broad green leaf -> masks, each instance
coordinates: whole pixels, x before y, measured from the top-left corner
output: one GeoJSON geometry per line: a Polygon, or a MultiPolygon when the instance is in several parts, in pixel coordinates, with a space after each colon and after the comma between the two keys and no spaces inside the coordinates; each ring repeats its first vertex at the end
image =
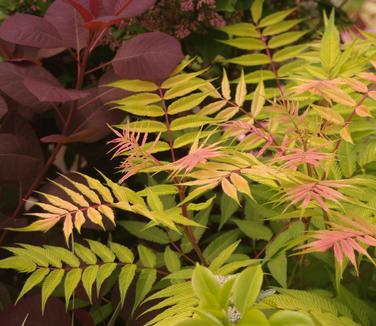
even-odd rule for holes
{"type": "Polygon", "coordinates": [[[323,37],[321,41],[320,50],[320,59],[323,67],[328,71],[333,68],[337,61],[340,55],[340,38],[339,33],[335,25],[335,14],[333,10],[327,23],[323,37]]]}
{"type": "Polygon", "coordinates": [[[279,34],[285,32],[289,30],[304,20],[300,19],[294,19],[292,20],[287,20],[283,22],[266,27],[263,31],[263,35],[265,36],[269,36],[279,34]]]}
{"type": "Polygon", "coordinates": [[[139,277],[138,278],[136,288],[136,292],[134,306],[132,310],[132,314],[145,297],[150,291],[151,290],[153,285],[157,278],[157,274],[155,269],[143,269],[140,273],[139,277]]]}
{"type": "Polygon", "coordinates": [[[258,23],[262,15],[263,9],[263,4],[264,0],[254,0],[251,6],[251,12],[252,18],[254,23],[258,23]]]}
{"type": "Polygon", "coordinates": [[[0,260],[0,269],[13,269],[23,273],[29,272],[33,272],[36,268],[37,267],[35,263],[30,259],[25,257],[15,256],[13,256],[0,260]]]}
{"type": "Polygon", "coordinates": [[[100,266],[96,277],[96,284],[97,294],[101,293],[100,292],[100,289],[104,281],[109,278],[115,269],[116,269],[117,265],[116,263],[107,263],[100,266]]]}
{"type": "Polygon", "coordinates": [[[297,56],[307,49],[308,45],[302,44],[304,45],[299,45],[291,46],[281,49],[283,50],[276,51],[273,55],[273,61],[277,62],[281,62],[287,60],[295,58],[297,56]]]}
{"type": "Polygon", "coordinates": [[[152,120],[141,120],[143,121],[138,121],[132,122],[127,125],[121,125],[118,127],[122,128],[126,128],[130,131],[139,132],[145,132],[143,133],[150,132],[163,132],[167,131],[167,129],[165,125],[161,122],[152,120]]]}
{"type": "Polygon", "coordinates": [[[268,43],[269,48],[273,49],[287,45],[292,43],[296,41],[306,34],[308,32],[306,31],[295,31],[293,32],[289,32],[275,36],[270,39],[268,43]]]}
{"type": "Polygon", "coordinates": [[[97,259],[94,253],[89,249],[77,243],[75,243],[74,249],[75,253],[81,260],[87,264],[92,265],[96,263],[97,261],[97,259]]]}
{"type": "Polygon", "coordinates": [[[91,265],[93,266],[88,266],[84,271],[82,275],[82,283],[85,290],[89,299],[90,303],[92,303],[92,287],[96,279],[99,268],[99,266],[97,265],[91,265]]]}
{"type": "Polygon", "coordinates": [[[234,229],[236,230],[227,231],[217,236],[205,249],[203,253],[205,258],[209,261],[213,261],[215,257],[216,257],[226,248],[239,239],[241,235],[241,231],[234,229]]]}
{"type": "Polygon", "coordinates": [[[166,248],[164,252],[164,260],[167,268],[169,272],[175,272],[180,270],[181,266],[179,255],[169,247],[166,247],[166,248]]]}
{"type": "Polygon", "coordinates": [[[132,114],[137,116],[148,117],[159,117],[164,116],[163,108],[157,105],[147,105],[143,106],[139,105],[133,105],[131,106],[121,106],[115,107],[118,109],[132,114]]]}
{"type": "Polygon", "coordinates": [[[132,264],[122,267],[121,269],[118,280],[119,284],[119,288],[121,304],[122,308],[124,305],[125,299],[128,289],[132,282],[135,276],[137,266],[133,264],[132,264]]]}
{"type": "Polygon", "coordinates": [[[155,91],[159,89],[157,85],[154,83],[149,81],[133,80],[120,80],[104,86],[111,87],[119,88],[121,89],[133,92],[150,92],[155,91]]]}
{"type": "Polygon", "coordinates": [[[343,117],[337,112],[332,108],[322,107],[323,106],[312,105],[312,108],[324,119],[335,124],[339,125],[343,125],[344,123],[345,122],[343,117]]]}
{"type": "Polygon", "coordinates": [[[115,256],[109,248],[100,242],[98,241],[91,240],[87,240],[91,249],[102,261],[106,263],[110,263],[114,261],[115,260],[115,256]]]}
{"type": "Polygon", "coordinates": [[[266,97],[264,85],[263,81],[261,80],[255,90],[252,102],[251,108],[251,112],[254,118],[256,118],[262,110],[264,106],[266,99],[266,97]]]}
{"type": "Polygon", "coordinates": [[[220,292],[220,286],[215,278],[213,273],[209,269],[199,265],[197,265],[194,270],[192,276],[192,286],[195,293],[198,298],[207,306],[214,308],[219,304],[218,300],[218,296],[220,292]]]}
{"type": "Polygon", "coordinates": [[[265,49],[265,44],[261,40],[249,37],[238,37],[240,38],[235,38],[227,40],[219,40],[220,42],[225,44],[239,49],[248,50],[260,50],[265,49]]]}
{"type": "Polygon", "coordinates": [[[60,283],[64,276],[64,270],[62,269],[58,269],[51,271],[48,276],[44,279],[42,286],[41,296],[42,298],[42,315],[44,312],[45,305],[49,297],[51,296],[53,292],[60,283]]]}
{"type": "Polygon", "coordinates": [[[291,9],[289,9],[277,12],[267,16],[262,19],[258,25],[260,27],[264,27],[276,24],[281,22],[289,15],[297,9],[293,8],[291,9]]]}
{"type": "Polygon", "coordinates": [[[227,62],[244,66],[253,66],[266,64],[270,63],[270,60],[267,55],[259,53],[255,54],[249,54],[243,55],[233,58],[227,60],[227,62]]]}
{"type": "Polygon", "coordinates": [[[209,266],[209,269],[215,272],[227,262],[227,261],[232,255],[238,246],[240,242],[240,240],[232,244],[225,249],[216,257],[214,259],[209,266]]]}
{"type": "Polygon", "coordinates": [[[269,321],[271,326],[298,326],[296,325],[303,326],[315,326],[315,324],[309,316],[300,312],[284,310],[285,311],[279,311],[275,313],[270,317],[269,321]]]}
{"type": "Polygon", "coordinates": [[[242,69],[241,74],[241,76],[238,84],[236,90],[235,98],[235,102],[239,107],[242,106],[245,100],[245,98],[247,94],[246,84],[245,81],[244,72],[242,69]]]}
{"type": "Polygon", "coordinates": [[[66,307],[68,307],[70,299],[78,285],[81,279],[82,271],[80,268],[74,268],[69,271],[66,275],[64,283],[64,293],[65,297],[66,307]]]}
{"type": "Polygon", "coordinates": [[[16,300],[16,303],[27,293],[36,286],[41,283],[46,276],[50,271],[48,268],[41,268],[36,270],[28,277],[21,291],[16,300]]]}
{"type": "Polygon", "coordinates": [[[220,28],[220,30],[225,32],[230,35],[236,36],[251,37],[260,37],[259,33],[256,29],[255,25],[254,25],[250,23],[238,23],[236,24],[230,25],[223,27],[220,28]]]}
{"type": "Polygon", "coordinates": [[[154,268],[156,265],[156,256],[154,252],[150,249],[142,245],[140,245],[137,247],[140,259],[141,262],[144,267],[150,268],[154,268]]]}
{"type": "Polygon", "coordinates": [[[261,310],[255,309],[250,309],[246,311],[244,315],[236,325],[239,326],[270,326],[270,324],[268,320],[261,310]]]}
{"type": "Polygon", "coordinates": [[[168,108],[168,114],[172,115],[180,113],[185,111],[190,110],[198,106],[208,95],[207,93],[195,93],[179,99],[172,103],[168,108]]]}
{"type": "Polygon", "coordinates": [[[286,288],[287,286],[287,260],[286,255],[287,254],[283,253],[271,259],[268,263],[269,270],[273,277],[282,287],[286,288]]]}
{"type": "Polygon", "coordinates": [[[269,228],[258,222],[247,220],[243,220],[235,219],[233,220],[242,232],[248,237],[252,239],[263,240],[269,241],[272,238],[273,234],[271,230],[269,228]]]}
{"type": "Polygon", "coordinates": [[[239,274],[235,281],[234,286],[234,303],[239,312],[244,315],[247,310],[252,307],[256,300],[260,292],[263,280],[263,273],[260,265],[256,265],[258,266],[249,267],[239,274]]]}
{"type": "Polygon", "coordinates": [[[124,246],[117,243],[111,242],[109,244],[111,249],[115,254],[119,260],[120,262],[125,263],[129,263],[129,264],[133,263],[134,259],[134,255],[132,251],[128,248],[124,246]]]}
{"type": "Polygon", "coordinates": [[[185,129],[192,128],[201,127],[207,124],[216,122],[216,120],[212,118],[196,115],[186,115],[188,116],[178,118],[172,121],[171,125],[170,126],[172,131],[184,130],[185,129]]]}
{"type": "Polygon", "coordinates": [[[146,223],[135,221],[121,221],[117,224],[128,230],[127,231],[138,238],[156,243],[161,244],[169,244],[169,239],[165,231],[157,227],[146,228],[146,223]]]}
{"type": "Polygon", "coordinates": [[[230,85],[225,68],[223,71],[223,76],[221,84],[221,92],[224,99],[229,100],[231,99],[231,92],[230,85]]]}
{"type": "Polygon", "coordinates": [[[159,102],[161,101],[161,99],[159,95],[152,93],[140,93],[132,95],[131,95],[125,98],[112,102],[120,106],[143,106],[159,102]]]}

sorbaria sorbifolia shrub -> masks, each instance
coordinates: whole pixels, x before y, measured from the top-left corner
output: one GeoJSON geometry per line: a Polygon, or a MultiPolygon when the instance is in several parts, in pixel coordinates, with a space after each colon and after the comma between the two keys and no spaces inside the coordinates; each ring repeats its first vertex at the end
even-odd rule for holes
{"type": "MultiPolygon", "coordinates": [[[[375,325],[375,279],[376,147],[374,111],[376,107],[376,56],[374,35],[362,33],[346,44],[341,43],[333,12],[329,17],[324,13],[325,29],[320,38],[309,42],[299,18],[290,19],[294,9],[263,15],[263,1],[255,0],[250,8],[252,20],[221,28],[229,37],[220,41],[239,50],[239,56],[225,60],[222,77],[209,79],[206,69],[191,71],[190,67],[195,58],[185,60],[166,78],[156,82],[134,79],[118,80],[107,86],[127,91],[129,95],[111,102],[112,108],[126,113],[126,118],[119,124],[108,126],[114,134],[107,147],[119,163],[117,180],[112,180],[99,171],[96,177],[77,172],[53,182],[60,191],[60,196],[43,191],[28,213],[36,218],[29,226],[12,230],[48,232],[53,228],[61,228],[67,246],[35,246],[23,243],[3,248],[11,254],[0,262],[0,267],[28,274],[19,298],[37,286],[41,287],[42,311],[50,295],[62,295],[70,312],[93,302],[107,313],[107,320],[110,326],[126,311],[129,325],[136,325],[139,319],[145,325],[273,325],[375,325]],[[97,227],[98,237],[85,239],[80,234],[88,223],[97,227]],[[130,236],[112,238],[112,233],[119,230],[138,239],[137,243],[126,241],[130,236]]],[[[153,69],[159,70],[157,59],[153,69]]]]}

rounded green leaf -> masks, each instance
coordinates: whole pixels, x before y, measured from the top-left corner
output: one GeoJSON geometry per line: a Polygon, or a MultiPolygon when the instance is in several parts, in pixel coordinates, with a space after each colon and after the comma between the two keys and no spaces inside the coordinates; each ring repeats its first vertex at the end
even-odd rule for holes
{"type": "Polygon", "coordinates": [[[271,316],[269,320],[271,326],[315,326],[315,324],[310,317],[302,313],[295,311],[279,311],[271,316]]]}

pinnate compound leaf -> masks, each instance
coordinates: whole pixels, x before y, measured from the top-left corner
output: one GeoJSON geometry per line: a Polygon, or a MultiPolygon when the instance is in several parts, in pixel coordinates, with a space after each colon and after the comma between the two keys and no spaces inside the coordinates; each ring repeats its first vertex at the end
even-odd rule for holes
{"type": "Polygon", "coordinates": [[[18,13],[12,16],[11,16],[0,25],[0,38],[9,42],[32,47],[39,48],[45,48],[52,49],[62,47],[62,41],[58,32],[54,26],[46,20],[37,16],[18,13]]]}
{"type": "Polygon", "coordinates": [[[85,268],[85,269],[82,275],[82,283],[87,295],[90,302],[91,304],[92,300],[92,287],[96,279],[98,273],[99,267],[98,265],[92,265],[85,268]]]}
{"type": "Polygon", "coordinates": [[[25,283],[17,299],[16,298],[16,303],[27,293],[33,288],[41,283],[45,277],[50,271],[48,268],[41,268],[36,270],[28,277],[28,278],[25,283]]]}
{"type": "Polygon", "coordinates": [[[65,297],[66,307],[68,307],[70,299],[71,298],[81,279],[82,271],[80,268],[74,268],[69,271],[66,275],[64,283],[64,293],[65,297]]]}
{"type": "Polygon", "coordinates": [[[50,272],[48,276],[44,279],[42,286],[42,293],[41,291],[42,299],[42,314],[44,311],[45,305],[48,299],[52,294],[53,292],[60,283],[62,280],[64,276],[64,270],[60,269],[58,269],[50,272]]]}
{"type": "Polygon", "coordinates": [[[234,286],[234,303],[239,312],[243,315],[255,302],[258,295],[261,289],[262,284],[263,280],[263,273],[260,265],[256,265],[258,266],[249,267],[239,274],[235,281],[234,286]]]}
{"type": "Polygon", "coordinates": [[[121,306],[124,306],[125,299],[127,292],[127,291],[135,276],[137,266],[133,264],[132,264],[122,267],[118,278],[119,284],[119,288],[120,294],[121,306]]]}

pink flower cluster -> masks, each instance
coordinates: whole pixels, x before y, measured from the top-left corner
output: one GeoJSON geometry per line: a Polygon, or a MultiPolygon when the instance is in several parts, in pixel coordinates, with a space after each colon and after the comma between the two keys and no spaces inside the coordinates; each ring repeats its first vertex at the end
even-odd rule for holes
{"type": "Polygon", "coordinates": [[[150,31],[154,31],[159,30],[174,35],[178,38],[181,39],[185,38],[194,32],[203,32],[209,27],[218,28],[226,25],[226,20],[216,11],[216,0],[159,0],[155,5],[153,9],[152,9],[142,16],[134,19],[133,23],[139,24],[150,31]]]}

